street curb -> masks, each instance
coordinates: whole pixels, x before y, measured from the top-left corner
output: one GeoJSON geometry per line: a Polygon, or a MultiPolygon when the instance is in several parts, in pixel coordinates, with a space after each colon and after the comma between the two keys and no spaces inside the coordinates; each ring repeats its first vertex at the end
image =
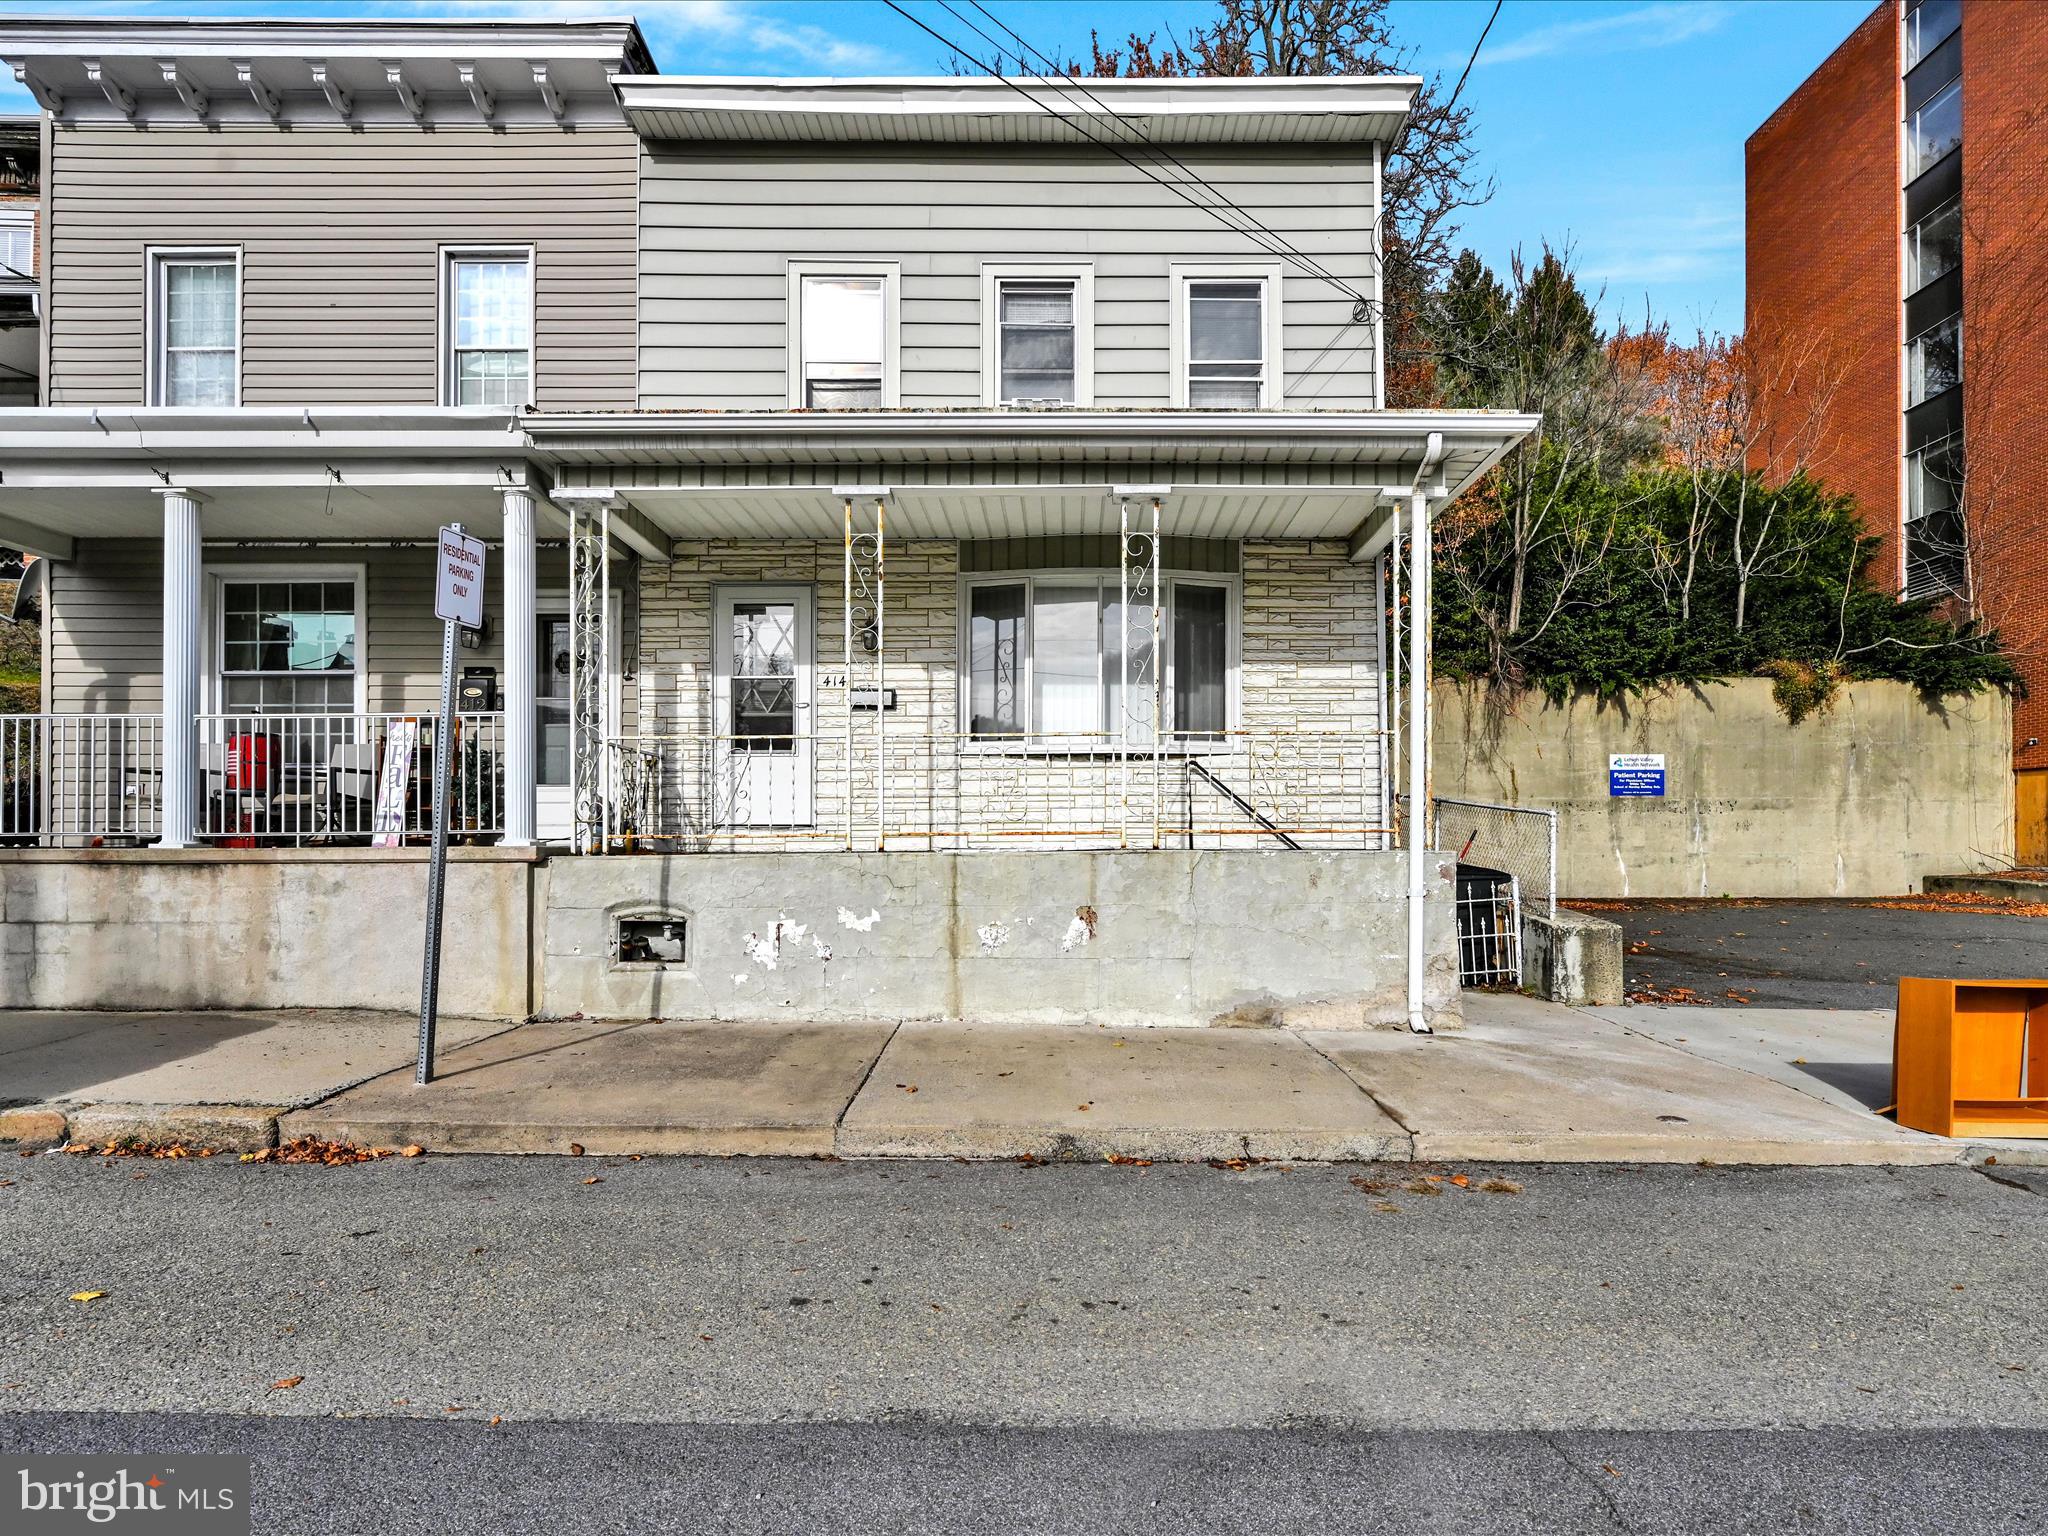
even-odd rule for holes
{"type": "Polygon", "coordinates": [[[834,1152],[846,1159],[937,1159],[1008,1162],[1026,1157],[1042,1161],[1094,1162],[1121,1158],[1170,1163],[1194,1163],[1240,1159],[1273,1162],[1414,1162],[1412,1138],[1404,1133],[1282,1130],[1176,1129],[1102,1127],[1079,1130],[1066,1127],[908,1126],[864,1124],[851,1129],[842,1126],[834,1152]]]}
{"type": "Polygon", "coordinates": [[[70,1112],[68,1133],[70,1142],[100,1145],[116,1141],[156,1145],[177,1143],[232,1152],[257,1151],[277,1146],[278,1109],[221,1105],[96,1104],[77,1107],[70,1112]]]}
{"type": "Polygon", "coordinates": [[[67,1140],[67,1119],[64,1111],[56,1106],[42,1104],[0,1109],[0,1141],[18,1145],[62,1143],[67,1140]]]}

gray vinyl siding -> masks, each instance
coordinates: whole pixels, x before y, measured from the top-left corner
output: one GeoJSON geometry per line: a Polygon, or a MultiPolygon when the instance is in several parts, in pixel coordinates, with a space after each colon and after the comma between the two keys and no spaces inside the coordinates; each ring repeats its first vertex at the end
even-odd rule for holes
{"type": "MultiPolygon", "coordinates": [[[[49,710],[60,713],[153,713],[161,708],[162,546],[154,540],[97,540],[81,542],[76,559],[54,567],[48,640],[49,710]]],[[[207,569],[245,565],[363,566],[367,631],[359,660],[367,673],[366,703],[371,713],[437,710],[442,628],[433,613],[433,557],[431,547],[331,547],[290,550],[209,546],[204,553],[207,569]]],[[[503,674],[500,560],[487,564],[486,610],[491,630],[482,647],[458,651],[458,665],[490,665],[503,674]]],[[[537,579],[543,592],[567,588],[566,554],[560,545],[541,546],[537,579]]],[[[214,667],[215,626],[211,622],[201,634],[208,669],[214,667]]]]}
{"type": "Polygon", "coordinates": [[[467,243],[532,244],[536,249],[536,403],[545,410],[628,409],[633,405],[637,137],[628,130],[291,130],[58,129],[47,171],[51,221],[47,275],[48,401],[65,405],[141,403],[144,387],[144,248],[151,245],[239,245],[243,252],[242,402],[247,405],[322,403],[436,404],[439,393],[439,247],[467,243]]]}
{"type": "MultiPolygon", "coordinates": [[[[650,408],[782,408],[788,401],[788,271],[791,260],[881,260],[901,262],[901,403],[906,407],[957,407],[982,401],[981,266],[1015,260],[1089,262],[1094,268],[1095,404],[1104,407],[1166,407],[1170,402],[1170,264],[1272,262],[1271,254],[1104,151],[921,147],[911,148],[649,144],[642,163],[641,404],[650,408]]],[[[1375,196],[1368,145],[1315,151],[1183,149],[1176,153],[1190,171],[1368,298],[1376,293],[1370,254],[1375,196]]],[[[1372,327],[1351,322],[1352,300],[1290,261],[1283,266],[1284,406],[1350,410],[1374,406],[1372,327]]]]}

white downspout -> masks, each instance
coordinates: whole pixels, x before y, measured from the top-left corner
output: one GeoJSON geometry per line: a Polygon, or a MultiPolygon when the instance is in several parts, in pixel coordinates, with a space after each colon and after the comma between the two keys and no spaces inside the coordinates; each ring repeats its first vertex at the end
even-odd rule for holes
{"type": "Polygon", "coordinates": [[[1430,432],[1410,497],[1411,578],[1410,587],[1408,753],[1409,804],[1408,974],[1407,979],[1408,1026],[1413,1034],[1432,1034],[1423,1009],[1429,809],[1427,799],[1428,650],[1430,641],[1430,522],[1426,482],[1443,457],[1443,434],[1430,432]]]}

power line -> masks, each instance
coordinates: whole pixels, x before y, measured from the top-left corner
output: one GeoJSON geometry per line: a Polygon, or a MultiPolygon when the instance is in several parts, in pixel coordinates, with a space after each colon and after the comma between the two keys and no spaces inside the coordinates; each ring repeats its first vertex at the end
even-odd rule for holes
{"type": "Polygon", "coordinates": [[[1502,7],[1502,0],[1495,0],[1495,5],[1476,42],[1466,65],[1457,82],[1453,92],[1446,104],[1446,112],[1454,105],[1474,65],[1485,40],[1502,7]]]}
{"type": "MultiPolygon", "coordinates": [[[[1249,228],[1241,231],[1251,238],[1268,237],[1281,248],[1273,253],[1290,255],[1309,271],[1361,304],[1367,302],[1319,261],[1306,255],[1197,173],[1172,152],[1154,142],[1141,124],[1120,114],[1085,85],[1079,77],[1062,74],[1056,60],[1033,46],[979,0],[966,1],[1017,44],[1019,67],[1071,99],[1076,91],[1110,120],[1142,140],[1149,151],[1179,169],[1192,183],[1245,220],[1249,228]],[[1028,61],[1027,53],[1051,73],[1042,72],[1028,61]]],[[[941,7],[998,49],[998,63],[1002,45],[953,7],[949,0],[937,0],[941,7]]]]}
{"type": "MultiPolygon", "coordinates": [[[[938,41],[951,52],[972,62],[976,67],[1100,147],[1105,148],[1148,179],[1257,244],[1269,254],[1293,259],[1313,275],[1329,282],[1354,301],[1354,315],[1371,303],[1363,295],[1325,270],[1317,270],[1317,263],[1253,221],[1251,229],[1233,223],[1218,209],[1193,197],[1181,183],[1165,179],[1127,154],[1117,142],[1097,136],[1076,119],[1060,111],[919,18],[896,0],[883,0],[889,8],[938,41]]],[[[985,39],[986,34],[966,23],[985,39]]]]}

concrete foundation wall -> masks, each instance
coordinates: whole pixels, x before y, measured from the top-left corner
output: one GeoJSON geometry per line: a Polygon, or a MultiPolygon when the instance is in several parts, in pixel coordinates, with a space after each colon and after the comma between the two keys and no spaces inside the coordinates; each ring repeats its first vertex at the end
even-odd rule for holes
{"type": "MultiPolygon", "coordinates": [[[[411,1010],[418,1008],[427,865],[425,850],[0,852],[0,1006],[11,1008],[155,1009],[324,1007],[411,1010]]],[[[529,952],[536,863],[513,854],[451,853],[445,909],[441,1007],[449,1015],[516,1019],[530,1012],[529,952]]]]}
{"type": "MultiPolygon", "coordinates": [[[[936,854],[779,853],[554,860],[547,866],[540,1008],[552,1015],[758,1019],[908,1018],[1014,1022],[1093,1020],[1109,1024],[1397,1024],[1405,1017],[1405,863],[1399,853],[1220,850],[1128,853],[936,854]],[[687,921],[684,963],[663,968],[615,963],[614,924],[620,914],[677,914],[687,921]]],[[[1458,1016],[1450,869],[1446,859],[1430,889],[1428,1008],[1445,1023],[1458,1016]]]]}
{"type": "Polygon", "coordinates": [[[1440,795],[1559,809],[1559,892],[1568,896],[1852,896],[1912,892],[1926,875],[2010,865],[2015,835],[2009,701],[1993,693],[1929,706],[1909,685],[1885,682],[1845,684],[1831,710],[1790,726],[1763,679],[1744,680],[1604,706],[1584,694],[1557,708],[1531,694],[1503,713],[1478,689],[1446,684],[1436,691],[1435,783],[1440,795]],[[1610,798],[1607,757],[1616,752],[1665,754],[1666,788],[1663,798],[1610,798]]]}

